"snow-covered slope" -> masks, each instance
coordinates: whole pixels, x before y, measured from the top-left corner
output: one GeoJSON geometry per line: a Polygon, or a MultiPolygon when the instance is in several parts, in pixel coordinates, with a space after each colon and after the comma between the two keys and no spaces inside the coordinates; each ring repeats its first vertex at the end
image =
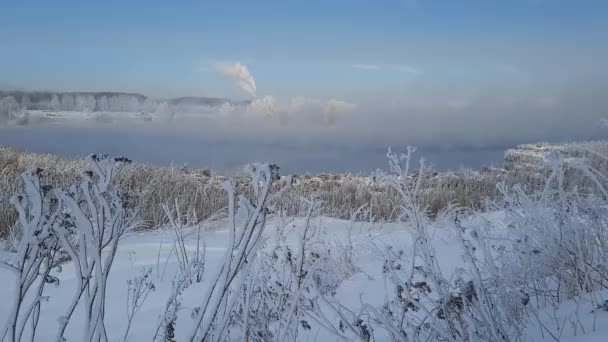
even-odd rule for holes
{"type": "MultiPolygon", "coordinates": [[[[133,320],[128,341],[151,341],[165,304],[171,293],[171,285],[178,268],[169,231],[161,230],[129,234],[122,242],[109,279],[106,317],[109,341],[122,341],[127,324],[127,282],[146,270],[150,270],[150,279],[155,287],[133,320]]],[[[380,251],[389,246],[393,248],[407,250],[412,248],[411,232],[396,224],[381,224],[359,223],[323,217],[318,222],[322,230],[319,240],[336,247],[349,241],[355,249],[353,262],[358,268],[340,284],[332,300],[354,310],[358,309],[363,302],[380,308],[385,300],[387,285],[383,268],[384,259],[380,251]]],[[[604,310],[595,310],[589,299],[566,302],[554,309],[544,309],[539,312],[540,321],[532,318],[526,332],[526,341],[554,341],[550,334],[560,334],[559,341],[604,341],[608,336],[608,312],[604,310]]],[[[65,312],[76,283],[70,268],[74,266],[69,263],[63,266],[63,272],[55,274],[60,280],[60,286],[48,286],[48,301],[43,304],[37,341],[49,341],[55,337],[59,317],[65,312]]],[[[460,267],[464,267],[463,254],[455,233],[448,227],[436,226],[430,233],[439,264],[446,278],[450,279],[460,267]]],[[[215,269],[219,267],[227,244],[228,232],[223,227],[225,222],[217,222],[205,228],[206,256],[205,274],[213,274],[215,269]]],[[[192,323],[191,313],[200,303],[201,294],[213,279],[204,276],[203,281],[190,287],[183,295],[183,306],[177,323],[175,341],[184,341],[192,323]]],[[[287,229],[287,243],[295,248],[304,226],[304,219],[294,218],[286,220],[272,220],[267,227],[264,250],[270,250],[276,245],[275,236],[277,231],[287,229]]],[[[310,321],[311,329],[301,331],[298,341],[340,341],[333,333],[310,321]]],[[[0,274],[4,287],[0,294],[0,303],[11,303],[13,291],[12,274],[2,268],[0,274]]],[[[79,312],[69,328],[68,341],[77,341],[83,332],[79,312]]],[[[498,230],[506,229],[502,223],[504,215],[498,212],[485,215],[498,230]]],[[[192,250],[196,248],[196,228],[191,228],[186,239],[186,248],[192,250]]],[[[0,323],[7,317],[9,305],[0,305],[0,323]]],[[[389,340],[383,331],[377,330],[375,337],[377,341],[389,340]]],[[[602,292],[592,295],[608,299],[608,293],[602,292]]]]}

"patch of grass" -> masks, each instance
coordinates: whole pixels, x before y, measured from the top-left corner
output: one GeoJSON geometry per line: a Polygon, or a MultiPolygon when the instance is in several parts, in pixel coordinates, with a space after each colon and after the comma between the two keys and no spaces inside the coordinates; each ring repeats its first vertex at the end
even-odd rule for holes
{"type": "MultiPolygon", "coordinates": [[[[529,192],[543,188],[547,172],[543,159],[549,151],[558,150],[568,158],[584,158],[597,170],[603,172],[608,171],[608,161],[595,153],[608,153],[608,142],[588,142],[584,143],[561,145],[541,144],[520,146],[516,149],[507,151],[505,169],[485,168],[478,171],[464,170],[453,172],[426,171],[423,175],[412,173],[410,180],[413,185],[418,176],[423,178],[419,204],[432,216],[452,203],[467,207],[482,207],[485,198],[494,198],[497,193],[496,184],[503,181],[508,186],[519,183],[525,185],[529,192]]],[[[147,228],[154,228],[165,223],[165,214],[162,208],[163,204],[178,202],[181,207],[202,220],[224,209],[227,204],[221,184],[228,178],[214,174],[206,169],[159,167],[141,163],[132,163],[118,179],[123,188],[132,195],[131,205],[137,209],[147,228]]],[[[294,175],[293,188],[282,196],[281,209],[292,215],[303,214],[300,198],[314,194],[323,201],[324,215],[347,219],[358,208],[365,206],[376,220],[392,220],[399,214],[400,198],[394,190],[367,177],[347,174],[320,174],[316,175],[294,175]]],[[[16,213],[7,200],[21,189],[20,174],[29,168],[36,167],[43,169],[47,184],[57,187],[63,187],[76,181],[82,171],[89,169],[85,161],[61,157],[56,155],[24,152],[0,146],[0,198],[5,198],[0,204],[0,236],[5,236],[9,228],[15,223],[16,213]]],[[[593,186],[576,172],[571,171],[566,179],[570,188],[587,189],[593,186]]],[[[237,185],[242,190],[246,189],[249,179],[242,177],[237,179],[237,185]]]]}

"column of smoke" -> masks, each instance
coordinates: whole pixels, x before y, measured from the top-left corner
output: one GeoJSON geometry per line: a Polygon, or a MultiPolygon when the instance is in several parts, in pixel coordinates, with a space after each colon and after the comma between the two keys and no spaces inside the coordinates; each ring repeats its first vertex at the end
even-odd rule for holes
{"type": "Polygon", "coordinates": [[[217,71],[221,73],[224,77],[233,82],[241,89],[256,98],[256,84],[255,80],[249,71],[246,66],[238,62],[233,63],[217,63],[213,64],[213,68],[217,71]]]}

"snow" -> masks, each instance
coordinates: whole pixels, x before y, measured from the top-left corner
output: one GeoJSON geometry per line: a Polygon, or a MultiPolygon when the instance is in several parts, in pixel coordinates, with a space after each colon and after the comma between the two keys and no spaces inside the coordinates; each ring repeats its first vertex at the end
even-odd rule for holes
{"type": "MultiPolygon", "coordinates": [[[[171,237],[168,230],[131,233],[121,241],[108,283],[107,310],[106,318],[110,341],[121,341],[126,328],[127,312],[126,307],[127,281],[147,268],[151,268],[155,288],[134,319],[129,341],[151,341],[159,319],[171,289],[171,281],[177,270],[178,264],[173,254],[171,237]]],[[[377,224],[353,222],[324,217],[320,221],[322,229],[321,241],[343,241],[350,236],[356,251],[356,263],[360,268],[358,272],[343,282],[338,289],[334,300],[348,307],[357,308],[362,300],[373,305],[381,305],[385,298],[385,285],[382,274],[383,258],[376,253],[378,246],[388,245],[406,249],[411,245],[411,233],[396,224],[377,224]]],[[[608,333],[608,313],[600,310],[594,313],[590,301],[577,305],[573,302],[566,302],[555,310],[543,310],[539,315],[549,328],[558,322],[568,325],[577,311],[584,323],[583,327],[571,327],[561,337],[562,341],[592,342],[604,341],[608,333]]],[[[48,341],[55,337],[59,318],[66,309],[77,282],[70,269],[71,265],[65,264],[62,272],[55,275],[60,279],[60,286],[50,286],[46,288],[49,299],[42,307],[40,328],[37,337],[38,341],[48,341]]],[[[442,271],[448,274],[463,264],[462,253],[453,233],[444,227],[432,227],[432,244],[436,249],[442,271]]],[[[206,275],[212,274],[221,265],[228,239],[228,232],[222,228],[224,221],[205,227],[206,255],[206,275]]],[[[177,325],[190,325],[190,312],[198,305],[201,292],[211,279],[204,278],[202,283],[192,285],[184,294],[183,306],[177,325]]],[[[0,303],[10,303],[13,290],[12,274],[0,268],[0,278],[5,286],[0,295],[0,303]]],[[[336,338],[330,333],[312,325],[313,329],[298,336],[303,342],[315,336],[318,341],[332,341],[336,338]]],[[[295,246],[304,224],[304,218],[293,218],[287,238],[288,244],[295,246]]],[[[265,248],[273,248],[273,236],[281,226],[282,220],[269,220],[265,233],[265,248]]],[[[82,326],[78,320],[80,312],[76,311],[76,319],[68,326],[67,341],[78,341],[82,326]]],[[[527,330],[531,341],[544,339],[538,324],[532,322],[527,330]]],[[[185,247],[191,251],[196,249],[196,228],[190,228],[185,247]]],[[[498,228],[503,214],[496,212],[485,215],[487,219],[492,220],[498,228]]],[[[180,327],[176,330],[176,340],[181,341],[190,328],[180,327]]],[[[9,305],[0,305],[0,321],[4,321],[8,314],[9,305]]],[[[594,294],[608,299],[608,291],[594,294]]],[[[545,340],[553,340],[545,333],[545,340]]]]}
{"type": "MultiPolygon", "coordinates": [[[[151,268],[156,289],[150,295],[133,322],[134,328],[130,337],[131,341],[147,341],[152,340],[155,328],[171,289],[171,281],[177,270],[178,265],[172,251],[172,242],[168,230],[160,230],[135,233],[125,237],[121,243],[108,280],[107,326],[111,341],[120,340],[126,328],[126,309],[127,281],[144,268],[151,268]]],[[[321,221],[324,228],[323,239],[332,240],[344,239],[351,230],[362,251],[359,255],[362,272],[347,280],[337,293],[337,300],[345,304],[356,304],[361,293],[367,301],[381,303],[384,298],[376,296],[382,292],[373,290],[378,286],[382,286],[381,268],[382,260],[375,257],[368,242],[377,239],[382,243],[407,242],[410,236],[393,225],[380,226],[361,223],[352,225],[349,221],[325,218],[321,221]]],[[[71,270],[72,265],[67,264],[62,266],[63,272],[56,274],[60,281],[61,286],[51,286],[46,288],[49,299],[42,307],[40,328],[37,338],[42,341],[54,338],[58,323],[58,319],[66,309],[77,283],[71,270]]],[[[206,247],[206,274],[212,274],[221,265],[228,239],[228,232],[223,229],[206,231],[205,235],[206,247]]],[[[189,324],[189,312],[198,306],[200,293],[210,279],[204,279],[201,284],[195,284],[184,293],[183,310],[177,324],[189,324]]],[[[10,303],[13,290],[12,274],[1,268],[0,277],[7,286],[0,294],[0,302],[10,303]]],[[[267,242],[265,248],[273,247],[272,236],[276,231],[279,221],[272,220],[268,225],[265,235],[267,242]]],[[[297,242],[296,236],[303,224],[303,219],[296,218],[293,222],[294,229],[288,237],[288,243],[294,247],[297,242]]],[[[81,325],[76,319],[68,328],[68,341],[77,340],[81,333],[81,325]]],[[[193,251],[196,247],[195,232],[191,231],[187,241],[187,248],[193,251]]],[[[0,321],[4,321],[8,314],[9,306],[3,304],[0,308],[0,321]]],[[[446,241],[437,240],[437,244],[446,246],[446,252],[453,253],[446,241]]],[[[180,334],[190,329],[177,329],[176,339],[180,341],[180,334]]],[[[79,317],[78,310],[74,316],[79,317]]]]}
{"type": "Polygon", "coordinates": [[[608,291],[599,291],[583,297],[576,301],[572,300],[564,302],[558,308],[541,310],[539,317],[542,325],[536,321],[532,320],[527,328],[526,333],[530,336],[532,341],[542,341],[543,337],[547,340],[553,340],[541,326],[544,325],[555,333],[555,327],[559,325],[564,328],[561,336],[557,335],[560,341],[569,342],[592,342],[605,341],[608,337],[608,311],[604,309],[598,309],[592,305],[591,295],[608,300],[608,291]]]}

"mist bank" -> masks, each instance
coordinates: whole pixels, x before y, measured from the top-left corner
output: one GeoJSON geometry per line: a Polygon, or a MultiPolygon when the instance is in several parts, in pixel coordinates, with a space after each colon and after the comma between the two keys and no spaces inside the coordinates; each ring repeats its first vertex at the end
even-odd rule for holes
{"type": "MultiPolygon", "coordinates": [[[[386,165],[387,145],[357,145],[323,142],[311,142],[304,144],[297,142],[284,142],[268,139],[261,139],[257,141],[238,139],[238,136],[222,136],[206,131],[181,127],[92,127],[50,127],[43,127],[26,127],[0,128],[0,145],[13,147],[20,150],[43,153],[50,153],[68,157],[82,157],[95,152],[107,153],[118,156],[126,156],[135,160],[161,166],[180,166],[186,164],[193,167],[205,167],[225,173],[230,173],[240,169],[243,164],[255,161],[275,162],[284,172],[312,173],[333,172],[367,173],[386,165]]],[[[442,170],[464,167],[477,168],[483,165],[501,165],[505,147],[490,147],[485,149],[465,147],[446,148],[434,146],[419,146],[419,156],[424,156],[429,163],[442,170]]],[[[392,146],[397,150],[405,145],[392,146]]]]}
{"type": "Polygon", "coordinates": [[[102,93],[67,93],[54,99],[50,94],[47,110],[26,106],[37,101],[27,95],[5,103],[5,109],[12,112],[0,130],[0,144],[36,152],[48,152],[68,156],[82,156],[92,152],[105,152],[159,165],[184,164],[229,171],[251,161],[266,161],[279,164],[286,170],[296,172],[367,172],[385,164],[386,147],[398,149],[410,145],[418,146],[420,155],[441,170],[465,167],[476,168],[487,164],[501,165],[505,149],[522,144],[542,141],[559,142],[605,139],[608,129],[599,123],[608,115],[607,78],[576,80],[550,91],[516,91],[512,89],[489,89],[473,96],[451,99],[440,94],[409,101],[359,103],[354,99],[296,97],[281,99],[270,96],[260,96],[246,102],[192,97],[166,101],[119,93],[107,108],[102,93]]]}
{"type": "Polygon", "coordinates": [[[15,101],[5,101],[7,116],[16,119],[4,121],[4,126],[51,126],[115,128],[128,126],[137,129],[167,127],[172,130],[184,129],[197,131],[212,138],[231,142],[272,143],[304,145],[311,144],[329,144],[367,146],[394,146],[410,144],[422,146],[487,148],[491,146],[509,146],[540,141],[577,141],[605,138],[607,131],[598,123],[608,115],[608,78],[582,78],[550,89],[518,90],[510,88],[489,88],[475,94],[457,96],[438,93],[416,96],[405,94],[403,99],[388,101],[333,97],[324,98],[259,96],[249,100],[239,101],[218,98],[186,97],[171,99],[155,99],[138,94],[116,93],[64,93],[59,95],[50,93],[40,97],[13,94],[15,101]]]}

